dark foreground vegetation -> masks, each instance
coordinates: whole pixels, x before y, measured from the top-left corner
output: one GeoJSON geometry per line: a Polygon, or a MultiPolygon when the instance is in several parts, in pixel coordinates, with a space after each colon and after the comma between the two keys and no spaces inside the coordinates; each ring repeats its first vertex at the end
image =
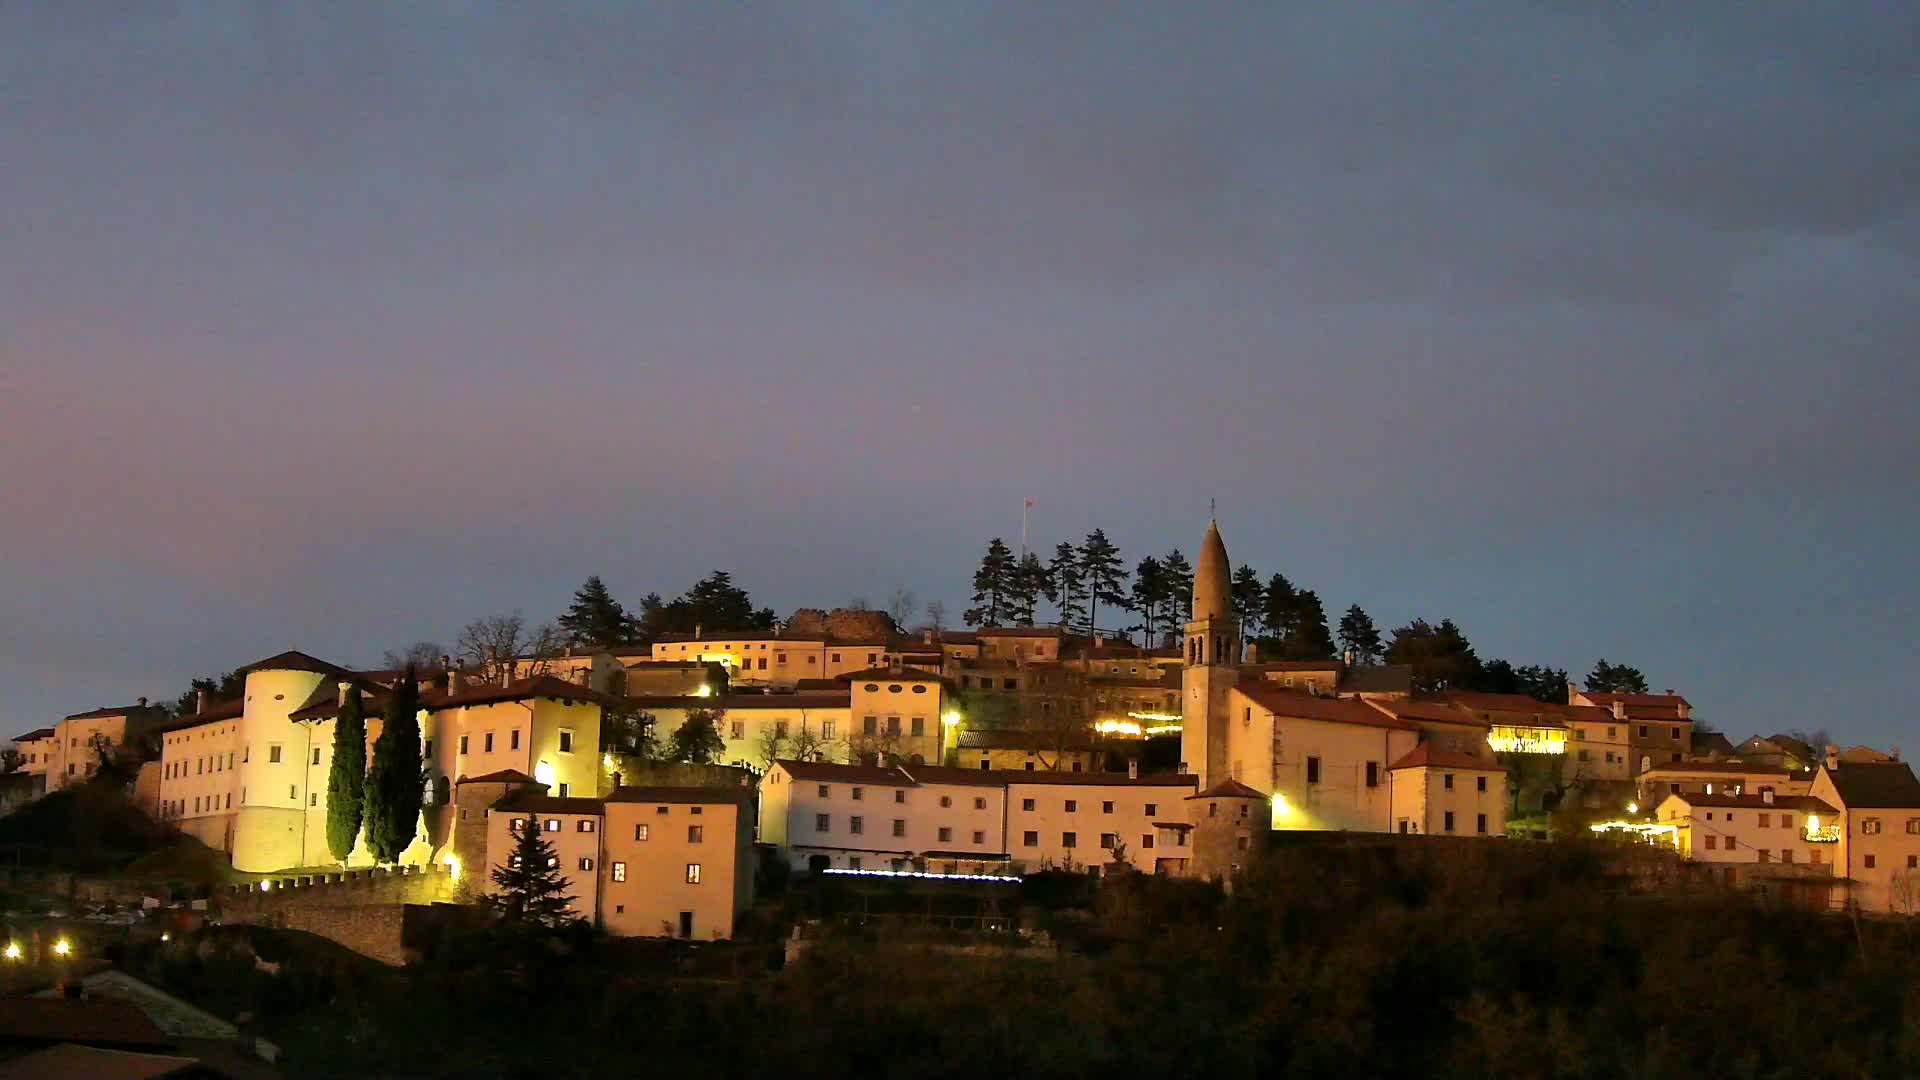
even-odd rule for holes
{"type": "Polygon", "coordinates": [[[269,976],[219,950],[174,946],[127,956],[128,966],[255,1013],[296,1076],[574,1075],[991,1077],[996,1076],[1866,1077],[1913,1074],[1920,1052],[1912,925],[1761,907],[1729,895],[1636,896],[1605,875],[1593,851],[1572,846],[1472,845],[1431,851],[1284,854],[1228,898],[1205,886],[1133,875],[1079,894],[1059,888],[1026,896],[1028,922],[1045,924],[1065,948],[986,957],[932,951],[852,930],[829,936],[784,972],[717,978],[626,947],[596,948],[589,937],[471,939],[463,949],[405,973],[374,969],[345,954],[273,944],[281,973],[269,976]]]}

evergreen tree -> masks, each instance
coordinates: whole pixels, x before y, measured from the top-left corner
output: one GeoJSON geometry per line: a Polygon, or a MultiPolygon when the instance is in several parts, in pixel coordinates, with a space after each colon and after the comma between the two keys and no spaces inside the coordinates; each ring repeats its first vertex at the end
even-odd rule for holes
{"type": "Polygon", "coordinates": [[[1097,620],[1099,609],[1103,603],[1114,609],[1124,608],[1127,601],[1126,586],[1127,574],[1117,547],[1110,542],[1102,530],[1096,528],[1087,535],[1080,550],[1081,570],[1089,601],[1088,633],[1090,637],[1098,631],[1097,620]]]}
{"type": "Polygon", "coordinates": [[[1048,599],[1055,604],[1059,614],[1059,625],[1064,629],[1075,627],[1086,610],[1080,552],[1070,543],[1060,542],[1056,547],[1053,559],[1047,566],[1048,599]]]}
{"type": "Polygon", "coordinates": [[[1185,623],[1191,616],[1194,569],[1179,548],[1173,548],[1160,560],[1167,579],[1169,599],[1172,610],[1169,616],[1163,619],[1170,628],[1185,623]]]}
{"type": "Polygon", "coordinates": [[[1481,662],[1459,627],[1448,619],[1435,626],[1420,618],[1394,631],[1385,656],[1390,663],[1412,665],[1414,689],[1427,693],[1453,688],[1468,688],[1476,685],[1481,671],[1481,662]]]}
{"type": "Polygon", "coordinates": [[[1027,552],[1016,564],[1009,583],[1009,615],[1017,626],[1030,627],[1035,624],[1040,599],[1044,596],[1052,599],[1047,569],[1034,552],[1027,552]]]}
{"type": "Polygon", "coordinates": [[[1335,654],[1334,641],[1329,631],[1322,603],[1313,590],[1300,590],[1295,596],[1286,659],[1299,660],[1331,660],[1335,654]]]}
{"type": "Polygon", "coordinates": [[[711,764],[726,747],[718,728],[720,714],[712,710],[694,709],[688,711],[686,717],[670,738],[666,756],[671,760],[690,763],[711,764]]]}
{"type": "Polygon", "coordinates": [[[574,596],[570,609],[557,620],[569,643],[578,646],[609,648],[631,644],[635,638],[634,621],[610,592],[598,576],[590,576],[574,596]]]}
{"type": "Polygon", "coordinates": [[[1002,538],[995,537],[991,541],[973,580],[973,606],[962,615],[969,626],[1002,626],[1008,622],[1011,611],[1011,599],[1015,586],[1014,578],[1019,566],[1002,538]]]}
{"type": "Polygon", "coordinates": [[[1258,637],[1264,623],[1266,591],[1259,579],[1257,572],[1249,565],[1241,565],[1232,576],[1230,598],[1235,615],[1240,623],[1243,635],[1249,638],[1258,637]]]}
{"type": "Polygon", "coordinates": [[[1163,628],[1162,620],[1168,606],[1169,584],[1162,564],[1158,558],[1150,555],[1140,560],[1135,569],[1129,607],[1142,618],[1137,627],[1143,631],[1143,644],[1150,649],[1156,647],[1158,639],[1155,633],[1163,628]]]}
{"type": "Polygon", "coordinates": [[[538,817],[530,816],[512,823],[515,839],[513,850],[504,862],[493,867],[490,876],[495,888],[483,901],[506,926],[518,929],[556,929],[578,920],[579,916],[569,911],[574,897],[566,892],[567,880],[561,869],[553,846],[545,840],[538,817]]]}
{"type": "Polygon", "coordinates": [[[1543,665],[1525,665],[1515,669],[1519,692],[1542,702],[1568,703],[1569,673],[1565,670],[1543,665]]]}
{"type": "Polygon", "coordinates": [[[367,842],[377,862],[394,863],[415,838],[423,798],[424,772],[418,714],[419,705],[415,672],[408,668],[396,681],[388,699],[381,734],[375,741],[372,764],[365,784],[365,826],[367,842]]]}
{"type": "Polygon", "coordinates": [[[326,825],[327,845],[335,859],[344,863],[354,850],[363,822],[366,775],[367,771],[364,708],[360,689],[350,686],[336,720],[327,787],[328,807],[326,825]]]}
{"type": "Polygon", "coordinates": [[[1296,630],[1298,592],[1290,581],[1281,573],[1274,573],[1265,589],[1262,619],[1266,633],[1260,640],[1263,657],[1276,660],[1291,658],[1296,630]]]}
{"type": "Polygon", "coordinates": [[[1648,685],[1643,674],[1636,668],[1625,665],[1614,665],[1601,658],[1586,678],[1586,690],[1591,693],[1611,692],[1644,694],[1648,692],[1648,685]]]}
{"type": "Polygon", "coordinates": [[[657,594],[650,594],[642,600],[636,642],[651,642],[667,634],[687,634],[699,630],[708,634],[752,630],[772,630],[776,621],[773,611],[767,608],[755,609],[747,592],[734,585],[728,572],[715,570],[680,597],[665,603],[657,594]]]}
{"type": "Polygon", "coordinates": [[[1368,614],[1356,604],[1349,607],[1339,623],[1340,640],[1343,650],[1351,652],[1355,664],[1370,664],[1378,661],[1384,650],[1382,637],[1368,614]]]}

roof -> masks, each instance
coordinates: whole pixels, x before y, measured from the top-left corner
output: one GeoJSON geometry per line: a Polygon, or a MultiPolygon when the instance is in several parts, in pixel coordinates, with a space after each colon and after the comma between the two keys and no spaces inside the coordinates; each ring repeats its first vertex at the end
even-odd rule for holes
{"type": "Polygon", "coordinates": [[[1390,664],[1386,665],[1360,665],[1345,667],[1337,687],[1342,692],[1365,693],[1410,693],[1412,688],[1412,667],[1408,664],[1390,664]]]}
{"type": "Polygon", "coordinates": [[[341,710],[339,681],[347,681],[363,694],[363,711],[372,712],[383,706],[391,690],[363,674],[353,674],[344,679],[324,681],[317,686],[300,708],[288,713],[288,719],[298,721],[327,719],[337,717],[341,710]]]}
{"type": "Polygon", "coordinates": [[[0,1063],[0,1080],[37,1080],[58,1076],[64,1080],[166,1080],[170,1078],[216,1075],[195,1058],[163,1054],[140,1053],[64,1043],[0,1063]]]}
{"type": "Polygon", "coordinates": [[[786,634],[772,630],[734,630],[715,632],[703,632],[699,634],[679,633],[661,634],[656,639],[656,643],[727,643],[733,641],[782,641],[812,643],[825,643],[832,639],[823,634],[786,634]]]}
{"type": "MultiPolygon", "coordinates": [[[[1051,627],[983,627],[975,633],[976,638],[1002,637],[1050,638],[1064,636],[1064,632],[1059,628],[1051,627]]],[[[959,642],[943,639],[943,643],[952,644],[959,642]]]]}
{"type": "Polygon", "coordinates": [[[245,666],[238,670],[243,674],[259,671],[297,671],[338,676],[351,675],[348,670],[296,650],[290,650],[245,666]]]}
{"type": "Polygon", "coordinates": [[[623,704],[622,699],[615,699],[583,686],[548,675],[542,675],[529,679],[517,680],[506,686],[484,685],[468,687],[453,693],[435,693],[422,695],[422,708],[432,711],[534,699],[547,699],[613,706],[623,704]]]}
{"type": "Polygon", "coordinates": [[[455,783],[537,783],[535,779],[520,771],[507,769],[472,777],[461,777],[455,783]]]}
{"type": "Polygon", "coordinates": [[[1686,774],[1709,773],[1740,775],[1772,775],[1791,778],[1793,771],[1784,767],[1735,761],[1685,761],[1655,764],[1642,773],[1642,777],[1654,774],[1686,774]]]}
{"type": "Polygon", "coordinates": [[[625,704],[643,709],[705,709],[721,712],[764,710],[823,708],[850,708],[851,688],[843,687],[836,691],[828,692],[751,694],[733,694],[718,698],[689,695],[652,695],[619,699],[625,704]]]}
{"type": "Polygon", "coordinates": [[[199,726],[203,724],[240,718],[244,714],[245,698],[236,698],[229,701],[213,705],[202,712],[180,717],[155,726],[152,730],[156,732],[169,732],[199,726]]]}
{"type": "Polygon", "coordinates": [[[1255,799],[1262,801],[1268,801],[1267,795],[1239,781],[1229,778],[1186,798],[1192,799],[1229,797],[1255,799]]]}
{"type": "Polygon", "coordinates": [[[939,674],[908,666],[904,666],[898,669],[888,668],[875,668],[849,673],[844,673],[836,677],[840,681],[850,683],[864,680],[927,683],[938,683],[944,686],[951,686],[951,682],[939,674]]]}
{"type": "Polygon", "coordinates": [[[1199,550],[1192,581],[1191,620],[1197,622],[1210,619],[1230,619],[1233,614],[1231,599],[1231,582],[1232,566],[1217,526],[1217,520],[1210,520],[1199,550]]]}
{"type": "Polygon", "coordinates": [[[1485,730],[1488,724],[1469,712],[1444,702],[1426,701],[1368,699],[1366,705],[1404,720],[1466,725],[1485,730]]]}
{"type": "MultiPolygon", "coordinates": [[[[624,663],[623,666],[629,671],[640,671],[674,669],[683,670],[706,669],[716,662],[690,659],[642,659],[624,663]]],[[[623,656],[625,652],[617,651],[613,655],[623,656]]]]}
{"type": "Polygon", "coordinates": [[[1487,692],[1456,690],[1447,692],[1443,696],[1445,700],[1470,709],[1538,714],[1545,718],[1563,718],[1569,707],[1564,703],[1544,701],[1521,694],[1493,693],[1487,692]]]}
{"type": "Polygon", "coordinates": [[[1825,771],[1847,809],[1866,808],[1920,808],[1920,782],[1905,762],[1862,763],[1846,762],[1825,771]]]}
{"type": "Polygon", "coordinates": [[[656,786],[621,786],[604,799],[604,803],[657,803],[722,805],[746,803],[751,797],[750,789],[742,787],[656,786]]]}
{"type": "Polygon", "coordinates": [[[1691,751],[1696,754],[1715,753],[1730,756],[1734,754],[1734,747],[1728,738],[1722,733],[1693,731],[1690,736],[1691,751]]]}
{"type": "Polygon", "coordinates": [[[1683,696],[1671,694],[1654,694],[1601,692],[1597,693],[1587,692],[1583,695],[1598,706],[1610,706],[1616,702],[1628,707],[1644,706],[1673,708],[1680,705],[1691,705],[1683,696]]]}
{"type": "Polygon", "coordinates": [[[489,810],[510,813],[548,813],[599,816],[604,815],[604,802],[598,798],[549,796],[543,786],[509,793],[493,804],[489,810]]]}
{"type": "Polygon", "coordinates": [[[1418,768],[1443,768],[1498,773],[1505,773],[1504,767],[1464,753],[1437,747],[1431,742],[1423,742],[1389,766],[1389,771],[1418,768]]]}
{"type": "Polygon", "coordinates": [[[773,763],[781,767],[797,780],[820,782],[861,783],[895,786],[913,786],[914,781],[899,769],[879,766],[851,765],[783,759],[778,759],[773,763]]]}
{"type": "Polygon", "coordinates": [[[53,728],[40,728],[15,737],[12,741],[17,742],[33,741],[43,739],[50,739],[56,736],[53,728]]]}
{"type": "Polygon", "coordinates": [[[130,705],[114,707],[104,707],[63,717],[64,720],[80,720],[138,715],[144,712],[158,711],[159,706],[143,705],[130,705]]]}
{"type": "Polygon", "coordinates": [[[989,853],[955,850],[930,850],[919,853],[922,858],[967,861],[1009,861],[1012,857],[1007,853],[989,853]]]}
{"type": "Polygon", "coordinates": [[[0,1044],[18,1045],[24,1042],[39,1044],[74,1043],[96,1046],[136,1049],[165,1049],[171,1046],[167,1037],[140,1009],[126,1002],[105,998],[17,997],[0,997],[0,1044]]]}
{"type": "Polygon", "coordinates": [[[1047,785],[1052,786],[1193,786],[1197,779],[1190,774],[1152,774],[1134,778],[1116,773],[968,769],[926,765],[889,767],[810,762],[781,759],[775,762],[797,780],[807,782],[872,784],[877,786],[914,787],[923,784],[949,784],[971,786],[1047,785]]]}
{"type": "Polygon", "coordinates": [[[1144,774],[1135,778],[1122,773],[1073,772],[1038,770],[977,770],[974,775],[997,777],[1010,786],[1023,785],[1172,787],[1193,787],[1197,785],[1197,777],[1192,774],[1166,773],[1144,774]]]}
{"type": "Polygon", "coordinates": [[[1232,689],[1246,696],[1262,707],[1280,716],[1400,730],[1418,731],[1417,725],[1390,716],[1358,700],[1318,697],[1301,691],[1284,689],[1262,681],[1236,684],[1232,689]]]}
{"type": "Polygon", "coordinates": [[[1677,799],[1697,807],[1747,808],[1759,810],[1778,809],[1833,815],[1837,810],[1818,798],[1806,795],[1776,795],[1769,801],[1761,794],[1746,795],[1687,793],[1669,793],[1662,801],[1677,799]]]}
{"type": "Polygon", "coordinates": [[[1337,659],[1320,660],[1271,661],[1240,665],[1240,670],[1245,671],[1272,672],[1301,672],[1340,671],[1345,665],[1337,659]]]}

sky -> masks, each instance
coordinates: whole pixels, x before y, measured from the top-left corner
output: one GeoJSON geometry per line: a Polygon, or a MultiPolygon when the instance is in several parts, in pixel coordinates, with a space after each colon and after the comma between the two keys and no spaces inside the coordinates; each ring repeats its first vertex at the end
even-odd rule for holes
{"type": "Polygon", "coordinates": [[[1456,619],[1483,655],[1586,671],[1598,657],[1634,664],[1729,735],[1824,727],[1844,741],[1920,748],[1910,711],[1920,577],[1920,14],[1911,4],[1481,5],[934,4],[592,5],[154,3],[117,7],[17,0],[0,6],[0,721],[11,734],[294,648],[350,665],[503,610],[551,618],[590,573],[629,603],[721,568],[778,612],[912,591],[958,617],[988,537],[1017,538],[1026,497],[1037,548],[1102,527],[1129,559],[1199,543],[1212,499],[1232,558],[1315,589],[1333,614],[1358,602],[1386,629],[1415,617],[1456,619]]]}

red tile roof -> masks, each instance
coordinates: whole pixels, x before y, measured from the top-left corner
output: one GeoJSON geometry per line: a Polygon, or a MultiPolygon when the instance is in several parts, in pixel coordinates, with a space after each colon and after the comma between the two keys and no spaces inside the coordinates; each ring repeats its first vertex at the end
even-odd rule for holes
{"type": "Polygon", "coordinates": [[[614,790],[604,801],[609,803],[703,804],[707,805],[746,804],[752,800],[751,788],[741,787],[646,786],[623,787],[614,790]]]}
{"type": "Polygon", "coordinates": [[[1193,799],[1226,797],[1255,799],[1265,801],[1269,798],[1266,794],[1236,780],[1229,778],[1186,798],[1193,799]]]}
{"type": "Polygon", "coordinates": [[[43,728],[31,731],[15,737],[12,741],[17,743],[52,738],[56,736],[53,728],[43,728]]]}
{"type": "Polygon", "coordinates": [[[421,707],[429,711],[440,711],[448,709],[536,699],[546,699],[612,706],[622,705],[626,699],[616,699],[579,685],[548,675],[541,675],[502,686],[495,684],[466,687],[455,693],[436,692],[422,695],[421,707]]]}
{"type": "Polygon", "coordinates": [[[1661,800],[1678,799],[1697,807],[1738,808],[1761,810],[1778,809],[1800,811],[1832,816],[1838,812],[1821,800],[1811,796],[1799,795],[1774,795],[1770,801],[1762,794],[1744,795],[1689,793],[1669,793],[1661,800]]]}
{"type": "Polygon", "coordinates": [[[1417,725],[1388,715],[1359,700],[1318,697],[1301,691],[1282,688],[1261,679],[1237,684],[1232,688],[1278,716],[1418,732],[1417,725]]]}
{"type": "Polygon", "coordinates": [[[841,764],[780,759],[775,762],[797,780],[815,782],[855,783],[905,787],[914,786],[914,781],[899,769],[889,767],[841,764]]]}
{"type": "Polygon", "coordinates": [[[536,783],[535,779],[520,771],[508,769],[472,777],[461,777],[456,781],[456,785],[460,783],[536,783]]]}
{"type": "Polygon", "coordinates": [[[1672,708],[1678,705],[1691,705],[1684,697],[1680,695],[1600,692],[1583,694],[1593,703],[1600,706],[1610,706],[1616,701],[1627,706],[1647,706],[1672,708]]]}
{"type": "Polygon", "coordinates": [[[837,691],[796,693],[734,694],[719,698],[688,695],[650,695],[621,699],[625,704],[643,709],[707,709],[719,712],[777,710],[850,708],[851,689],[843,686],[837,691]]]}
{"type": "Polygon", "coordinates": [[[551,796],[544,793],[544,789],[530,788],[508,793],[490,807],[491,811],[506,813],[548,813],[593,816],[604,815],[603,801],[597,798],[551,796]]]}
{"type": "Polygon", "coordinates": [[[1505,773],[1505,768],[1496,763],[1473,757],[1464,753],[1440,748],[1429,742],[1422,742],[1413,750],[1389,766],[1389,771],[1417,768],[1442,768],[1495,773],[1505,773]]]}
{"type": "Polygon", "coordinates": [[[159,711],[159,706],[128,705],[116,707],[105,707],[65,716],[63,720],[79,720],[128,716],[137,716],[145,712],[159,711]]]}
{"type": "Polygon", "coordinates": [[[1795,773],[1784,767],[1734,761],[1687,761],[1655,764],[1642,774],[1642,778],[1656,774],[1673,774],[1677,775],[1704,773],[1747,775],[1773,775],[1790,778],[1795,773]]]}
{"type": "Polygon", "coordinates": [[[1445,702],[1430,701],[1366,699],[1365,703],[1389,715],[1405,720],[1470,726],[1485,730],[1490,725],[1471,712],[1445,702]]]}
{"type": "Polygon", "coordinates": [[[296,650],[290,650],[245,666],[239,670],[244,674],[259,671],[297,671],[339,676],[352,674],[348,670],[296,650]]]}

